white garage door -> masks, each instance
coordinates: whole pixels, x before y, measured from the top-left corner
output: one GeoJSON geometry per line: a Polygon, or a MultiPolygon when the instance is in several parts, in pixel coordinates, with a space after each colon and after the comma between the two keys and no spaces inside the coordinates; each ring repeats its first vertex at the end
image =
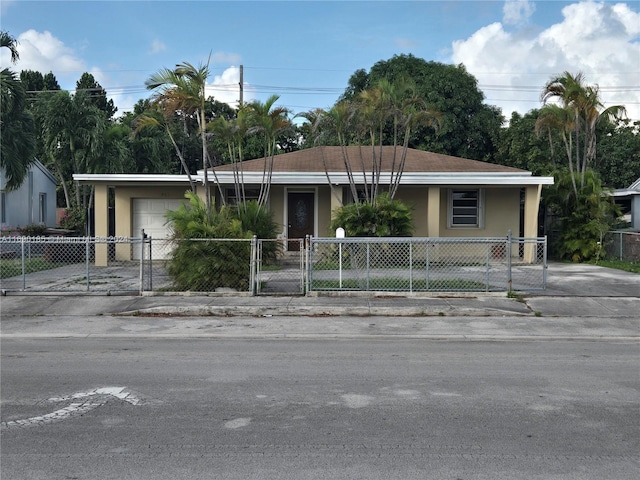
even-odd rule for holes
{"type": "MultiPolygon", "coordinates": [[[[170,232],[166,217],[167,210],[176,210],[184,201],[180,199],[133,199],[132,210],[132,221],[133,225],[132,236],[139,237],[143,229],[145,234],[152,237],[152,259],[161,259],[166,258],[168,251],[168,245],[162,240],[168,237],[170,232]]],[[[134,250],[134,258],[139,258],[141,252],[134,250]]]]}

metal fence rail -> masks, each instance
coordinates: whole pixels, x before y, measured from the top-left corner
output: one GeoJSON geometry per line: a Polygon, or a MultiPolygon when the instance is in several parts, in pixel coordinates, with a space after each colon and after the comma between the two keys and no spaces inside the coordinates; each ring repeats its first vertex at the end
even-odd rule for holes
{"type": "Polygon", "coordinates": [[[640,262],[640,232],[620,231],[612,231],[607,234],[605,241],[605,247],[606,257],[609,258],[633,262],[640,262]]]}
{"type": "Polygon", "coordinates": [[[137,238],[94,237],[0,237],[0,288],[4,291],[61,292],[125,292],[129,293],[158,292],[238,292],[252,295],[301,294],[313,291],[375,291],[416,292],[540,290],[546,288],[547,243],[545,238],[359,238],[321,238],[265,240],[251,239],[191,239],[175,240],[153,239],[143,235],[137,238]]]}

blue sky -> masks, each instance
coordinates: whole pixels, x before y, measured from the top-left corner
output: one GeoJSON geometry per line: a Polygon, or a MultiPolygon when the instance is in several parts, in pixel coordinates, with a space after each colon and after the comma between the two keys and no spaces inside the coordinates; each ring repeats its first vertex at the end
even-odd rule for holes
{"type": "MultiPolygon", "coordinates": [[[[130,111],[137,100],[148,96],[143,83],[153,73],[185,61],[198,65],[210,61],[210,94],[233,105],[238,99],[239,65],[244,65],[244,98],[264,100],[271,94],[281,95],[278,104],[289,107],[294,113],[331,106],[344,90],[351,75],[359,68],[365,69],[396,54],[411,54],[428,60],[465,65],[477,79],[488,104],[500,106],[507,119],[514,110],[522,113],[540,106],[538,98],[544,83],[555,73],[584,71],[590,83],[598,83],[607,104],[625,104],[631,118],[640,119],[640,2],[546,1],[264,1],[56,1],[0,0],[0,28],[18,39],[20,60],[13,68],[53,72],[63,88],[72,90],[83,72],[92,73],[121,111],[130,111]]],[[[0,52],[0,66],[10,66],[7,52],[0,52]]]]}

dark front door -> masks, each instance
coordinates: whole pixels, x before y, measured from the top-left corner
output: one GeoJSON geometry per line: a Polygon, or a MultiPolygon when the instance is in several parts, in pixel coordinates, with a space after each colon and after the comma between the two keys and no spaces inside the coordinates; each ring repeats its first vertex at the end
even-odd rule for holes
{"type": "MultiPolygon", "coordinates": [[[[287,237],[291,239],[298,239],[303,238],[314,233],[314,193],[294,193],[292,192],[288,194],[288,226],[287,237]]],[[[288,250],[293,251],[298,251],[300,246],[298,241],[290,241],[288,245],[288,250]]]]}

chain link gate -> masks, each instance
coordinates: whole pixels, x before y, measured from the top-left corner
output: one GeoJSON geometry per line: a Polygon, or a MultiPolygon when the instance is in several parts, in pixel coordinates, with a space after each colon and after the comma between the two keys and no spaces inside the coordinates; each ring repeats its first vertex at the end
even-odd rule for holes
{"type": "Polygon", "coordinates": [[[306,252],[304,239],[258,239],[257,244],[255,284],[255,295],[303,295],[305,291],[305,262],[306,252]],[[285,245],[289,247],[285,251],[285,245]]]}

